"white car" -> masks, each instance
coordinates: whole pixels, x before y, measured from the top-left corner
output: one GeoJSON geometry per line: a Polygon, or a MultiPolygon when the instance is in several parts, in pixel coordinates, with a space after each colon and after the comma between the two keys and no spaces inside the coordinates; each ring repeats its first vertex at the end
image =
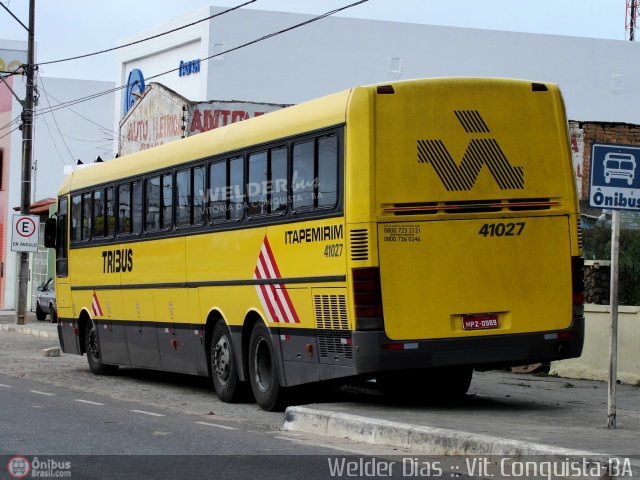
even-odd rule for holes
{"type": "Polygon", "coordinates": [[[37,320],[42,321],[46,319],[47,315],[50,315],[52,323],[57,323],[57,312],[55,292],[55,283],[51,277],[47,282],[38,287],[38,293],[36,301],[36,316],[37,320]]]}

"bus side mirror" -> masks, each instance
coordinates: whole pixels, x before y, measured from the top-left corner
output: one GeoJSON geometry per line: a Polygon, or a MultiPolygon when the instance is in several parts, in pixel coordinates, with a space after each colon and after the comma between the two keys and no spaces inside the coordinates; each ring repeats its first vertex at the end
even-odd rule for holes
{"type": "Polygon", "coordinates": [[[56,248],[56,236],[57,224],[57,220],[54,216],[54,218],[48,218],[45,223],[44,242],[46,248],[56,248]]]}

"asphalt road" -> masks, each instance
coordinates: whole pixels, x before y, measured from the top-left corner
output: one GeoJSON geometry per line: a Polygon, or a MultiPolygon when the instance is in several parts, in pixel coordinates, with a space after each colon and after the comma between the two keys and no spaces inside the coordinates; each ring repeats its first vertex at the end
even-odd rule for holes
{"type": "Polygon", "coordinates": [[[349,465],[356,471],[381,473],[387,478],[403,478],[411,464],[403,466],[397,451],[323,440],[318,441],[309,436],[256,427],[250,422],[219,421],[213,414],[205,418],[149,406],[139,402],[118,400],[108,396],[82,392],[65,387],[0,374],[0,457],[6,466],[17,456],[24,456],[33,470],[70,471],[73,478],[221,478],[230,480],[254,477],[279,479],[294,478],[317,479],[332,478],[349,465]]]}

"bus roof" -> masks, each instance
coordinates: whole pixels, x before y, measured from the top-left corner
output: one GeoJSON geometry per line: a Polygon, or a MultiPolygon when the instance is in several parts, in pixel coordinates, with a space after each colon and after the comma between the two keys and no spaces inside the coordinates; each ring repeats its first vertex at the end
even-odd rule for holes
{"type": "Polygon", "coordinates": [[[104,162],[89,165],[76,169],[66,177],[59,190],[59,194],[78,189],[140,174],[150,170],[156,170],[194,160],[234,151],[249,145],[257,145],[277,139],[344,123],[347,105],[351,90],[347,90],[289,107],[183,139],[104,162]]]}

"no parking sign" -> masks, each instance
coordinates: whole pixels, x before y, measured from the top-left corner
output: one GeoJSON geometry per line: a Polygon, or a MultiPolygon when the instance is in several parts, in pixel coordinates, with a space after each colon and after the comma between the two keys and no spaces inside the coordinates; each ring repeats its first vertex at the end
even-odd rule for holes
{"type": "Polygon", "coordinates": [[[11,246],[11,250],[17,252],[38,252],[39,228],[39,217],[30,215],[13,215],[13,222],[11,246]]]}

